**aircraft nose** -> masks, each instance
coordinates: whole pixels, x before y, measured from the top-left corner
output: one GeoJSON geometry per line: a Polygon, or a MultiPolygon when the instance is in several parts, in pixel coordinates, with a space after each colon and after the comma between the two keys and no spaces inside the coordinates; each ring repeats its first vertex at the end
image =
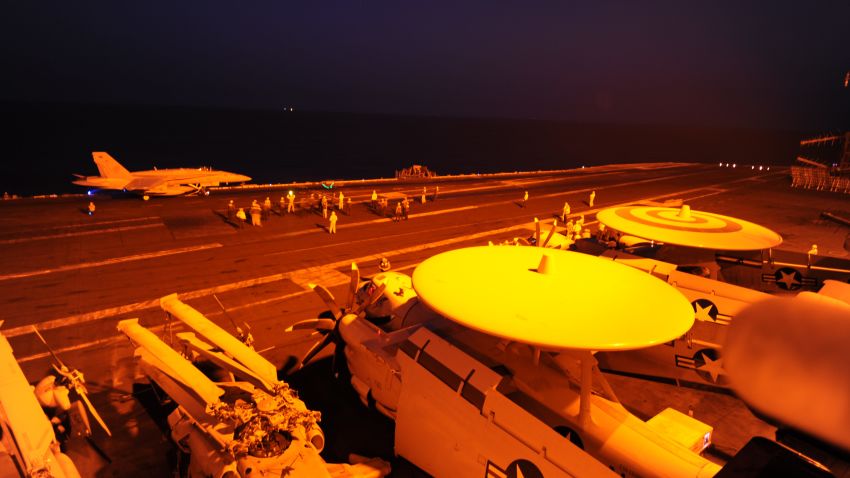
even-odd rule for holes
{"type": "Polygon", "coordinates": [[[248,176],[239,174],[234,174],[234,177],[233,182],[246,182],[251,180],[252,178],[248,176]]]}

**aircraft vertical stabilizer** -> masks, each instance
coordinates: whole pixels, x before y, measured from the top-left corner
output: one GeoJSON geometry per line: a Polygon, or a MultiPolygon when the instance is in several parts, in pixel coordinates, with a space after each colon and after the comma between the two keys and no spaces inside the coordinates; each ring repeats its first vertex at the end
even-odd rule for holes
{"type": "Polygon", "coordinates": [[[107,153],[105,152],[93,152],[92,154],[99,171],[101,177],[131,178],[131,173],[107,153]]]}

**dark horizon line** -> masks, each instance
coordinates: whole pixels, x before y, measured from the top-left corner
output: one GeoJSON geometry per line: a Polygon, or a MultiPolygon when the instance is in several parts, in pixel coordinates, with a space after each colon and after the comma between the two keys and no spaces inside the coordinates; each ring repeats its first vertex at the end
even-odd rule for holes
{"type": "Polygon", "coordinates": [[[599,126],[642,127],[685,129],[694,128],[716,130],[741,131],[763,131],[808,134],[840,133],[845,129],[839,126],[829,130],[804,129],[791,127],[727,125],[696,123],[679,123],[648,121],[610,121],[524,117],[426,114],[421,113],[374,112],[314,109],[299,109],[292,105],[293,111],[285,111],[281,105],[281,109],[216,105],[182,104],[157,104],[124,102],[120,103],[97,101],[88,102],[69,100],[40,100],[36,101],[0,99],[0,110],[16,107],[20,109],[79,108],[108,108],[145,111],[165,110],[185,112],[248,113],[277,114],[337,115],[371,117],[459,120],[491,121],[498,122],[534,122],[552,124],[561,124],[599,126]]]}

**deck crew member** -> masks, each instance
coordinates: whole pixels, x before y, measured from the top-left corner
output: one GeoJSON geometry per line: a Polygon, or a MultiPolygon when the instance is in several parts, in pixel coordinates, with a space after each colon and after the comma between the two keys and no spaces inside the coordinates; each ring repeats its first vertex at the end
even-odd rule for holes
{"type": "Polygon", "coordinates": [[[323,195],[322,196],[321,202],[322,212],[323,218],[327,219],[328,217],[328,201],[327,196],[323,195]]]}
{"type": "Polygon", "coordinates": [[[607,232],[605,224],[599,223],[596,236],[597,240],[601,243],[607,242],[608,230],[607,232]]]}
{"type": "Polygon", "coordinates": [[[527,202],[529,196],[528,191],[525,191],[524,194],[523,198],[522,207],[525,207],[525,203],[527,202]]]}
{"type": "Polygon", "coordinates": [[[588,203],[589,207],[593,207],[594,205],[594,201],[596,196],[596,192],[594,189],[590,194],[588,203]]]}
{"type": "Polygon", "coordinates": [[[261,212],[262,210],[259,204],[256,200],[253,200],[250,210],[252,225],[257,226],[262,226],[261,217],[261,212]]]}
{"type": "Polygon", "coordinates": [[[343,211],[344,207],[344,196],[342,191],[339,192],[338,206],[338,210],[343,211]]]}
{"type": "Polygon", "coordinates": [[[94,214],[96,207],[92,200],[90,201],[88,205],[88,215],[92,216],[94,214]]]}
{"type": "Polygon", "coordinates": [[[405,197],[402,202],[402,203],[403,214],[404,220],[408,220],[410,204],[409,200],[405,197]]]}
{"type": "Polygon", "coordinates": [[[567,222],[569,214],[570,214],[571,210],[569,203],[565,201],[562,212],[562,218],[563,222],[567,222]]]}
{"type": "Polygon", "coordinates": [[[345,215],[349,215],[351,214],[352,202],[351,197],[346,197],[345,210],[343,211],[347,214],[345,215]]]}
{"type": "Polygon", "coordinates": [[[330,234],[335,234],[336,232],[337,215],[336,215],[335,211],[332,211],[329,220],[329,226],[328,230],[330,234]]]}
{"type": "Polygon", "coordinates": [[[423,192],[421,196],[421,204],[423,204],[423,206],[426,202],[426,194],[424,189],[423,187],[423,192]]]}
{"type": "Polygon", "coordinates": [[[439,186],[435,186],[435,192],[434,192],[432,201],[436,201],[439,191],[439,186]]]}
{"type": "Polygon", "coordinates": [[[272,205],[269,197],[266,197],[266,198],[262,206],[262,213],[263,219],[267,219],[269,218],[272,205]]]}
{"type": "Polygon", "coordinates": [[[378,197],[375,189],[372,191],[371,200],[371,204],[373,211],[376,209],[378,197]]]}
{"type": "Polygon", "coordinates": [[[402,207],[401,202],[397,202],[396,208],[395,209],[395,213],[393,217],[393,222],[397,222],[401,219],[402,211],[402,207]]]}
{"type": "Polygon", "coordinates": [[[295,206],[294,205],[295,196],[293,192],[290,190],[287,196],[288,200],[287,211],[289,213],[294,213],[295,206]]]}
{"type": "Polygon", "coordinates": [[[231,199],[228,204],[227,207],[227,219],[232,221],[234,217],[236,212],[236,208],[233,200],[231,199]]]}
{"type": "Polygon", "coordinates": [[[235,217],[243,222],[247,222],[247,216],[243,208],[240,207],[236,213],[235,217]]]}

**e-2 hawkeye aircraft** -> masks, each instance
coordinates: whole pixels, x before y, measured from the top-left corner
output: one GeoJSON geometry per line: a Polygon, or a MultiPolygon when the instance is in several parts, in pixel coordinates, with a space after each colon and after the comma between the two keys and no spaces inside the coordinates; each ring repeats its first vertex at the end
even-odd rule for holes
{"type": "Polygon", "coordinates": [[[161,299],[159,304],[170,316],[175,317],[194,331],[176,334],[185,355],[212,363],[228,374],[231,380],[223,382],[212,381],[191,362],[138,323],[138,318],[120,321],[117,328],[139,347],[135,351],[140,369],[178,405],[168,417],[171,436],[181,451],[190,457],[188,477],[243,478],[270,476],[285,478],[379,478],[389,473],[389,465],[378,458],[355,464],[327,464],[319,455],[324,446],[324,435],[319,427],[320,413],[309,410],[287,383],[278,380],[276,368],[252,348],[238,340],[172,294],[161,299]]]}
{"type": "Polygon", "coordinates": [[[99,171],[100,176],[89,176],[75,175],[79,179],[73,180],[73,184],[99,189],[125,191],[147,196],[173,196],[204,193],[206,187],[217,186],[223,183],[240,183],[250,181],[250,177],[239,174],[205,168],[189,168],[159,169],[131,172],[126,169],[106,152],[93,152],[92,155],[99,171]]]}
{"type": "Polygon", "coordinates": [[[595,364],[592,351],[639,348],[662,343],[684,334],[693,324],[693,313],[687,301],[673,288],[651,276],[613,262],[574,252],[514,247],[479,247],[449,251],[426,260],[414,270],[412,285],[398,273],[381,273],[359,288],[369,299],[357,304],[359,277],[353,274],[346,308],[340,308],[326,289],[313,286],[334,314],[334,319],[312,319],[293,325],[289,330],[316,330],[328,335],[306,354],[305,363],[322,347],[334,341],[343,348],[352,383],[363,401],[395,420],[395,452],[434,476],[647,476],[710,477],[721,468],[699,455],[710,443],[712,427],[669,408],[646,422],[632,415],[619,402],[595,364]],[[390,312],[389,316],[370,316],[370,312],[390,312]]]}
{"type": "Polygon", "coordinates": [[[645,256],[679,264],[694,259],[708,266],[712,278],[726,282],[770,293],[795,293],[801,291],[818,291],[826,279],[850,283],[850,261],[846,259],[819,255],[816,245],[806,253],[776,249],[782,242],[782,236],[763,226],[739,218],[703,211],[694,211],[686,204],[678,208],[651,206],[625,206],[606,208],[597,213],[598,221],[609,228],[656,246],[645,249],[645,256]]]}
{"type": "MultiPolygon", "coordinates": [[[[624,230],[631,234],[642,234],[643,239],[632,236],[627,244],[651,244],[649,257],[637,254],[634,247],[610,248],[593,240],[569,241],[568,247],[634,267],[667,282],[681,292],[691,303],[695,317],[694,326],[684,335],[662,345],[636,350],[597,354],[600,366],[605,371],[688,385],[726,389],[728,382],[723,365],[722,350],[729,324],[739,312],[754,303],[771,296],[765,292],[692,273],[696,270],[708,270],[704,265],[694,265],[688,259],[714,260],[715,249],[724,249],[718,256],[771,248],[781,243],[781,237],[776,233],[756,224],[736,218],[699,211],[691,211],[687,204],[677,208],[644,205],[609,208],[599,212],[598,219],[609,226],[608,233],[624,230]],[[672,259],[685,259],[681,264],[659,260],[658,256],[672,259]]],[[[829,275],[821,277],[816,283],[821,295],[833,296],[839,294],[849,276],[833,268],[829,275]],[[840,280],[824,279],[834,276],[840,280]]],[[[554,222],[544,240],[539,222],[535,221],[535,231],[529,240],[514,241],[516,244],[537,245],[541,247],[560,248],[559,243],[549,239],[558,235],[554,222]]],[[[788,272],[784,291],[800,292],[800,282],[790,282],[794,275],[788,272]]]]}

